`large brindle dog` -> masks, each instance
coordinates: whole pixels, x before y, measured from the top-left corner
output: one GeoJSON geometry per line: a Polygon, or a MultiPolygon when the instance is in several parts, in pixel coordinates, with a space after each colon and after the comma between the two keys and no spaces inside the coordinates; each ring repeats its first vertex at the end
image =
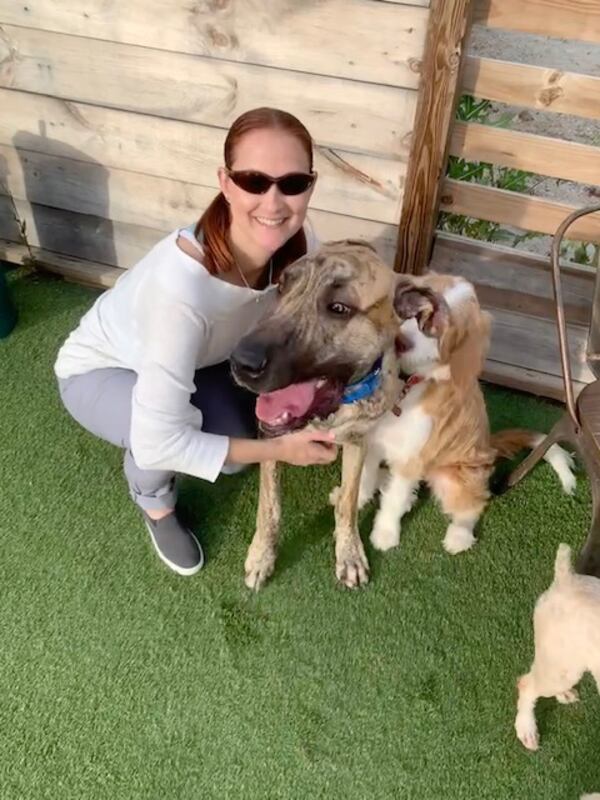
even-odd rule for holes
{"type": "MultiPolygon", "coordinates": [[[[398,310],[401,306],[405,317],[412,314],[410,298],[419,303],[419,292],[405,276],[399,277],[364,243],[347,240],[325,244],[316,255],[304,257],[286,269],[282,277],[279,297],[273,313],[239,344],[232,357],[232,370],[237,382],[258,394],[257,415],[264,435],[273,436],[310,425],[335,431],[336,441],[342,444],[342,483],[335,502],[335,550],[337,579],[350,588],[367,583],[369,567],[357,526],[357,498],[364,457],[364,434],[394,403],[400,391],[397,369],[397,351],[400,347],[398,310]]],[[[279,481],[276,462],[262,463],[256,531],[245,562],[245,581],[249,588],[259,589],[274,570],[280,517],[279,481]]]]}

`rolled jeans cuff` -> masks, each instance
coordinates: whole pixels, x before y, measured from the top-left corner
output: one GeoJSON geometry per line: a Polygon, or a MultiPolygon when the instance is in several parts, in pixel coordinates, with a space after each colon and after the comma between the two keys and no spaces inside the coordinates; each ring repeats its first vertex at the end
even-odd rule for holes
{"type": "Polygon", "coordinates": [[[145,510],[158,511],[174,509],[177,499],[177,491],[175,486],[167,487],[163,490],[162,489],[151,495],[138,493],[130,487],[130,495],[135,504],[145,510]]]}

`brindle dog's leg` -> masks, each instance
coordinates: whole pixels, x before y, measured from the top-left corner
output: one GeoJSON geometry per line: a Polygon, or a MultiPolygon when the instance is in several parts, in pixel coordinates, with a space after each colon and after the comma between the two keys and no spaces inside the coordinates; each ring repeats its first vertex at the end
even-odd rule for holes
{"type": "Polygon", "coordinates": [[[357,506],[360,478],[366,447],[362,443],[344,443],[342,455],[342,477],[341,486],[336,499],[335,510],[336,525],[335,532],[336,576],[345,586],[352,588],[368,582],[369,566],[358,530],[357,519],[357,506]]]}
{"type": "Polygon", "coordinates": [[[260,484],[256,531],[250,546],[245,563],[245,582],[248,587],[257,591],[271,575],[274,569],[279,531],[280,517],[280,498],[278,461],[269,461],[260,464],[260,484]]]}

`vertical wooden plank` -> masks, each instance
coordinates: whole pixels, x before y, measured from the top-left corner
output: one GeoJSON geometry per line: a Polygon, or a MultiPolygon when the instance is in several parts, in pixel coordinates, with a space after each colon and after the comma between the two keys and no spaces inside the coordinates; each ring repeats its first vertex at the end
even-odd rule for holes
{"type": "Polygon", "coordinates": [[[432,0],[428,25],[414,129],[398,235],[398,243],[395,264],[396,271],[417,274],[424,271],[429,261],[441,193],[441,181],[445,171],[449,149],[451,128],[459,95],[460,75],[469,26],[471,0],[432,0]]]}

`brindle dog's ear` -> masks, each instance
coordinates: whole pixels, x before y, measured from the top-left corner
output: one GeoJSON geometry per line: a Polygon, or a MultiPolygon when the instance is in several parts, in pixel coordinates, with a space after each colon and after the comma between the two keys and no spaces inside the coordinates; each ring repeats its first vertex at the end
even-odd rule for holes
{"type": "Polygon", "coordinates": [[[280,293],[281,292],[289,287],[301,274],[306,265],[307,260],[307,256],[303,256],[283,268],[280,273],[277,281],[280,293]]]}
{"type": "Polygon", "coordinates": [[[365,247],[375,253],[377,253],[376,249],[371,243],[364,240],[345,239],[343,240],[332,241],[326,243],[327,245],[338,246],[338,245],[359,246],[365,247]]]}
{"type": "Polygon", "coordinates": [[[449,320],[449,309],[447,303],[441,295],[425,287],[418,287],[408,279],[400,278],[397,283],[394,298],[394,309],[401,321],[416,318],[420,330],[426,335],[432,337],[439,337],[446,327],[449,320]]]}

